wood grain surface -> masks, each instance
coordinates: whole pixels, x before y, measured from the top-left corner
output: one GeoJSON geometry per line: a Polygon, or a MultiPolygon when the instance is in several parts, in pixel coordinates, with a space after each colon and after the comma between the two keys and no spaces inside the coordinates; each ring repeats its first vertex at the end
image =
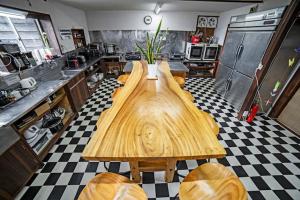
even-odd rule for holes
{"type": "Polygon", "coordinates": [[[126,83],[113,102],[112,106],[103,118],[101,116],[97,124],[98,128],[85,148],[82,155],[86,160],[97,160],[101,161],[106,160],[127,161],[169,158],[175,158],[176,160],[193,159],[200,159],[224,157],[226,154],[225,150],[219,142],[216,136],[215,129],[211,127],[211,122],[204,112],[198,109],[179,86],[170,72],[169,66],[167,62],[163,62],[159,65],[158,74],[158,80],[147,80],[147,63],[137,61],[133,63],[133,69],[126,83]]]}
{"type": "Polygon", "coordinates": [[[140,186],[131,182],[128,178],[117,174],[111,173],[103,173],[96,176],[91,180],[89,182],[82,191],[78,199],[79,200],[117,200],[115,199],[124,200],[146,200],[147,198],[146,194],[140,186]]]}
{"type": "Polygon", "coordinates": [[[223,165],[216,163],[207,163],[202,165],[195,169],[186,176],[180,186],[179,190],[179,194],[180,200],[227,200],[243,200],[247,199],[247,192],[245,188],[242,183],[236,175],[223,165]]]}

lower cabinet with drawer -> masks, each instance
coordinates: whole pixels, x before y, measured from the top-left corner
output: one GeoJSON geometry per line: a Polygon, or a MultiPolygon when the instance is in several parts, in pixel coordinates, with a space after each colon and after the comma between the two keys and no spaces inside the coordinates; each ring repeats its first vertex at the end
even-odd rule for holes
{"type": "Polygon", "coordinates": [[[79,112],[81,108],[89,97],[89,91],[86,79],[84,72],[82,72],[71,80],[66,86],[66,91],[69,98],[70,100],[71,98],[71,104],[73,108],[74,111],[79,112]]]}
{"type": "Polygon", "coordinates": [[[7,150],[0,155],[0,199],[14,199],[17,193],[22,189],[24,185],[38,169],[42,164],[27,143],[20,138],[18,141],[7,150]]]}

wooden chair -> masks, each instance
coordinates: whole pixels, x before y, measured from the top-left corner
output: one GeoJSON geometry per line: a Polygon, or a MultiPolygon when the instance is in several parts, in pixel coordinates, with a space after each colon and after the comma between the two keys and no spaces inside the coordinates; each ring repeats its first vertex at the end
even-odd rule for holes
{"type": "Polygon", "coordinates": [[[126,177],[117,174],[111,173],[101,173],[96,176],[92,179],[89,182],[82,191],[78,199],[81,200],[112,200],[116,199],[121,200],[128,200],[126,199],[135,200],[146,200],[147,197],[143,189],[139,185],[132,182],[126,177]]]}
{"type": "Polygon", "coordinates": [[[185,84],[185,79],[182,77],[177,76],[173,76],[173,77],[178,84],[179,84],[181,88],[183,88],[185,84]]]}
{"type": "Polygon", "coordinates": [[[120,88],[116,88],[114,92],[112,94],[112,99],[114,102],[114,100],[119,93],[121,92],[122,88],[123,87],[118,87],[120,88]]]}
{"type": "Polygon", "coordinates": [[[203,200],[201,199],[210,200],[247,200],[247,192],[245,188],[242,183],[236,175],[224,166],[220,164],[216,163],[207,163],[202,165],[195,169],[186,176],[180,186],[179,190],[179,194],[180,200],[203,200]]]}
{"type": "Polygon", "coordinates": [[[128,79],[129,77],[129,75],[127,74],[123,74],[125,75],[120,75],[117,80],[118,83],[122,85],[124,85],[128,79]]]}

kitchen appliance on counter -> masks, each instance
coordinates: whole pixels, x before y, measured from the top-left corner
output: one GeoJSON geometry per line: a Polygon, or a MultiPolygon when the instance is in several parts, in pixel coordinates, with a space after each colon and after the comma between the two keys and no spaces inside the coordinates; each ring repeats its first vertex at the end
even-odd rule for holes
{"type": "Polygon", "coordinates": [[[203,61],[212,61],[216,60],[218,55],[218,51],[219,45],[217,44],[205,44],[203,52],[203,61]]]}
{"type": "Polygon", "coordinates": [[[32,77],[30,77],[20,80],[21,87],[25,89],[28,89],[32,91],[32,90],[36,89],[37,85],[37,84],[36,80],[32,77]]]}
{"type": "Polygon", "coordinates": [[[78,60],[79,64],[83,64],[86,63],[86,59],[85,56],[81,55],[77,55],[79,56],[76,56],[77,60],[78,60]]]}
{"type": "Polygon", "coordinates": [[[77,56],[70,56],[68,57],[67,58],[67,62],[66,60],[68,68],[79,68],[79,62],[77,56]]]}
{"type": "Polygon", "coordinates": [[[116,45],[114,44],[110,44],[106,43],[104,46],[106,55],[115,55],[116,53],[116,45]]]}
{"type": "Polygon", "coordinates": [[[191,60],[202,60],[204,48],[205,48],[205,44],[203,43],[195,44],[188,42],[187,41],[186,51],[185,55],[186,59],[191,60]]]}
{"type": "Polygon", "coordinates": [[[136,60],[141,60],[141,53],[139,52],[129,52],[125,53],[125,59],[129,61],[136,60]]]}
{"type": "Polygon", "coordinates": [[[2,52],[2,56],[1,54],[0,58],[2,62],[10,72],[12,72],[27,69],[29,68],[31,64],[28,59],[26,54],[22,53],[21,52],[19,47],[18,44],[0,44],[0,51],[2,52]]]}
{"type": "Polygon", "coordinates": [[[270,10],[232,17],[228,29],[222,52],[220,56],[220,62],[216,76],[215,88],[218,94],[222,96],[239,112],[250,89],[251,85],[255,78],[257,70],[259,66],[271,39],[282,17],[285,7],[270,10]]]}

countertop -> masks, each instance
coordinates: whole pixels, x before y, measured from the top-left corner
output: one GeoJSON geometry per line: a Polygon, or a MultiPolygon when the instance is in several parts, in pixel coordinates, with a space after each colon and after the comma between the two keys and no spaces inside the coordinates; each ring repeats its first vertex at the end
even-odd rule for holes
{"type": "Polygon", "coordinates": [[[13,123],[22,117],[29,112],[33,108],[43,101],[47,99],[47,97],[54,93],[69,82],[71,79],[83,71],[87,70],[89,67],[93,65],[101,59],[101,57],[96,57],[98,58],[93,58],[89,60],[84,64],[82,64],[78,67],[80,68],[64,70],[67,71],[72,71],[73,73],[72,74],[68,74],[67,78],[65,78],[61,80],[55,80],[42,82],[38,82],[38,87],[27,96],[11,105],[11,106],[5,109],[0,111],[0,127],[7,126],[11,125],[13,123]]]}
{"type": "MultiPolygon", "coordinates": [[[[175,62],[169,61],[168,63],[171,71],[176,72],[189,72],[189,69],[181,62],[175,62]]],[[[124,67],[123,72],[128,73],[130,73],[132,70],[133,65],[132,62],[127,62],[124,67]]]]}

